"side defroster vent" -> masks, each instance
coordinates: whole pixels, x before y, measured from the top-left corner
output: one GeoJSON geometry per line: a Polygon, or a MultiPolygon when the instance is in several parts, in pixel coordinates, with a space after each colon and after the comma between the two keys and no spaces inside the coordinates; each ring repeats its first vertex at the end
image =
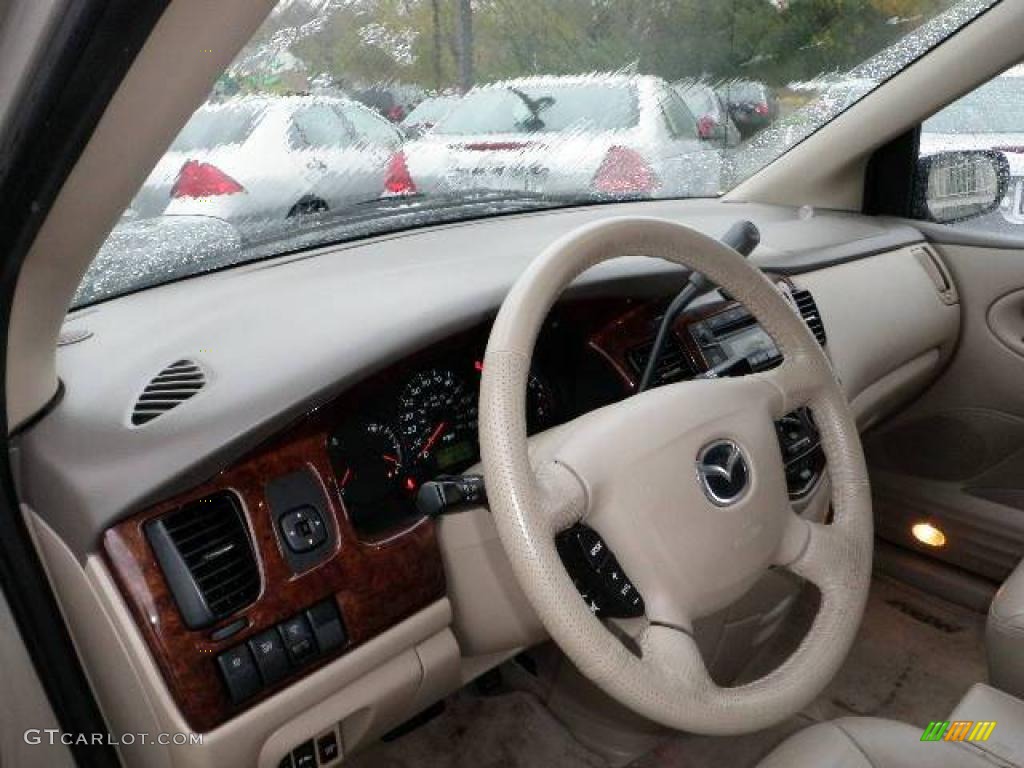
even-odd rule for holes
{"type": "Polygon", "coordinates": [[[202,628],[241,609],[255,600],[260,590],[260,574],[243,513],[232,493],[221,493],[201,499],[146,525],[146,534],[155,553],[187,626],[192,629],[202,628]]]}
{"type": "Polygon", "coordinates": [[[827,340],[825,328],[813,296],[808,289],[792,289],[792,297],[798,310],[819,343],[824,346],[827,340]]]}
{"type": "Polygon", "coordinates": [[[190,360],[179,360],[166,367],[149,382],[134,405],[131,417],[132,424],[137,426],[145,424],[182,403],[199,392],[206,383],[206,377],[198,364],[190,360]]]}

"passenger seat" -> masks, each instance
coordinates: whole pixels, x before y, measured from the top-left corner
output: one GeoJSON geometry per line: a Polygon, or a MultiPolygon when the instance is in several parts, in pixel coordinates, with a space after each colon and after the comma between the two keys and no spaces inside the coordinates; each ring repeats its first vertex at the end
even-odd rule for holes
{"type": "Polygon", "coordinates": [[[1024,561],[1021,562],[999,589],[990,607],[986,630],[986,648],[989,670],[989,678],[992,685],[1019,698],[1024,698],[1024,561]]]}

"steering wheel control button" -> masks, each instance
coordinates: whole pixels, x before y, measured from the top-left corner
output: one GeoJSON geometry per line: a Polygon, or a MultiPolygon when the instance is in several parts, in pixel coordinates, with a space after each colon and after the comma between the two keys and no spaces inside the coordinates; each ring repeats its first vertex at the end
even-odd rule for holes
{"type": "Polygon", "coordinates": [[[717,506],[725,507],[735,504],[741,500],[750,486],[750,470],[748,462],[742,450],[735,442],[728,440],[717,440],[704,447],[697,456],[696,465],[697,477],[703,491],[709,500],[717,506]]]}
{"type": "Polygon", "coordinates": [[[577,543],[586,561],[594,569],[599,571],[608,556],[607,546],[596,531],[583,525],[573,528],[577,543]]]}
{"type": "Polygon", "coordinates": [[[318,646],[321,652],[326,653],[344,646],[347,641],[347,634],[334,600],[326,600],[315,605],[306,612],[318,646]]]}
{"type": "Polygon", "coordinates": [[[601,537],[594,529],[580,523],[556,536],[556,545],[561,559],[588,608],[596,615],[603,618],[629,618],[642,616],[644,612],[643,599],[601,537]]]}
{"type": "Polygon", "coordinates": [[[233,703],[237,704],[253,696],[261,690],[262,682],[258,669],[247,646],[241,645],[217,655],[217,662],[228,689],[229,694],[233,703]]]}
{"type": "Polygon", "coordinates": [[[287,676],[291,669],[287,654],[280,634],[274,629],[270,629],[250,639],[248,643],[264,682],[268,685],[278,682],[287,676]]]}
{"type": "Polygon", "coordinates": [[[327,537],[324,521],[316,509],[308,505],[287,512],[280,518],[280,527],[286,542],[291,551],[298,554],[308,552],[315,549],[325,541],[327,537]]]}
{"type": "Polygon", "coordinates": [[[776,433],[785,464],[785,474],[788,492],[791,499],[798,499],[808,494],[815,486],[825,467],[825,457],[820,445],[820,438],[809,409],[804,407],[788,414],[776,423],[776,433]]]}
{"type": "Polygon", "coordinates": [[[283,638],[288,655],[294,664],[299,664],[317,654],[317,648],[313,633],[309,623],[304,615],[299,615],[279,625],[279,630],[283,638]]]}

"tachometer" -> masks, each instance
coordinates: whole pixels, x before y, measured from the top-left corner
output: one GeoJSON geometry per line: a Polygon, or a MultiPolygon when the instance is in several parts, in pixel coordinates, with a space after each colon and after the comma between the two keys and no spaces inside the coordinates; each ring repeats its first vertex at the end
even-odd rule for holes
{"type": "Polygon", "coordinates": [[[395,492],[403,467],[403,452],[401,444],[393,429],[384,423],[369,422],[347,428],[329,438],[328,449],[337,476],[338,484],[347,507],[352,511],[376,504],[395,492]]]}
{"type": "Polygon", "coordinates": [[[398,428],[411,467],[418,468],[422,480],[434,472],[454,471],[460,466],[471,462],[476,458],[477,410],[476,395],[455,372],[447,368],[433,368],[416,373],[406,385],[399,399],[398,428]]]}

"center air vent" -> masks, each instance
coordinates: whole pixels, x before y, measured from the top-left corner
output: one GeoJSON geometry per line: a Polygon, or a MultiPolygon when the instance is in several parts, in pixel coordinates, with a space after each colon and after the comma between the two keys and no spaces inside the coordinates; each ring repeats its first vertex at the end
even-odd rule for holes
{"type": "Polygon", "coordinates": [[[818,342],[824,347],[827,340],[825,328],[815,301],[809,290],[803,289],[793,289],[791,293],[796,307],[818,342]]]}
{"type": "MultiPolygon", "coordinates": [[[[673,382],[692,376],[694,372],[688,362],[684,350],[675,338],[667,338],[658,359],[653,381],[655,385],[673,382]]],[[[628,350],[627,356],[631,366],[638,379],[644,370],[653,347],[653,340],[628,350]]]]}
{"type": "Polygon", "coordinates": [[[187,626],[191,629],[203,628],[241,609],[256,599],[260,589],[260,575],[244,517],[235,497],[229,493],[220,493],[195,502],[146,525],[146,532],[187,626]]]}
{"type": "Polygon", "coordinates": [[[188,360],[180,360],[165,368],[149,382],[134,405],[131,417],[132,424],[137,426],[145,424],[177,406],[199,392],[206,383],[206,378],[201,368],[195,362],[188,360]]]}

